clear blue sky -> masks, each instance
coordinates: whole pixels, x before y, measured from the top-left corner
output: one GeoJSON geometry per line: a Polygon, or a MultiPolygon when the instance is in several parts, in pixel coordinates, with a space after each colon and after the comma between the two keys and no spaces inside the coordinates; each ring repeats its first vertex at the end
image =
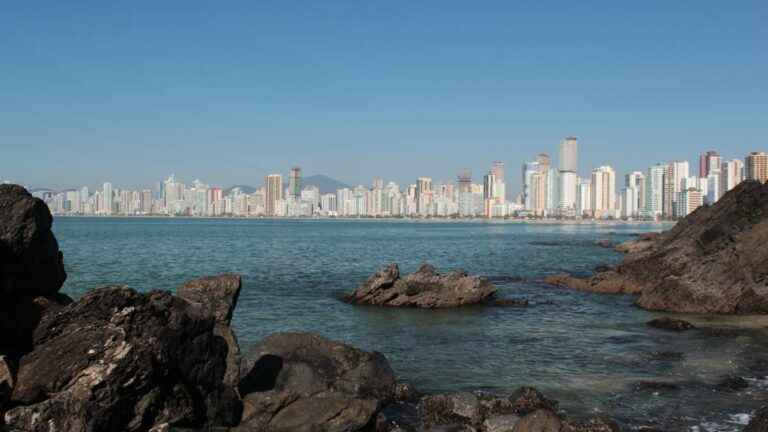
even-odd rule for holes
{"type": "Polygon", "coordinates": [[[406,184],[421,175],[452,180],[458,170],[471,167],[477,180],[495,159],[507,162],[508,180],[517,191],[521,163],[542,151],[555,155],[560,138],[572,134],[580,137],[582,175],[595,165],[611,164],[621,173],[664,160],[685,158],[695,164],[698,152],[712,148],[730,158],[768,147],[768,1],[645,1],[641,2],[441,1],[255,1],[233,2],[155,1],[108,2],[100,1],[7,1],[0,8],[0,179],[56,188],[92,185],[109,180],[119,186],[149,185],[172,172],[189,181],[196,177],[215,185],[259,184],[269,172],[285,172],[296,163],[308,174],[324,173],[348,183],[367,183],[376,175],[406,184]]]}

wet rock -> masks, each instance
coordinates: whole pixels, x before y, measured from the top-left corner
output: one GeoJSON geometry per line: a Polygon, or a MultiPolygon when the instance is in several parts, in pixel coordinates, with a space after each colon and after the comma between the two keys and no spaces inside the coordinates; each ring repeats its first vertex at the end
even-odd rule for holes
{"type": "Polygon", "coordinates": [[[681,361],[685,359],[685,354],[680,352],[668,351],[656,351],[648,353],[647,357],[649,360],[662,361],[681,361]]]}
{"type": "Polygon", "coordinates": [[[610,269],[597,274],[590,278],[581,278],[572,276],[566,273],[561,273],[549,276],[544,278],[543,282],[552,285],[560,287],[573,289],[587,292],[607,294],[638,294],[641,288],[633,281],[624,277],[615,270],[610,269]]]}
{"type": "Polygon", "coordinates": [[[420,394],[411,384],[400,382],[395,384],[393,392],[393,397],[395,401],[404,402],[414,401],[420,398],[420,394]]]}
{"type": "Polygon", "coordinates": [[[482,425],[482,429],[486,432],[505,432],[513,430],[516,425],[520,420],[520,416],[512,414],[506,415],[500,415],[491,417],[485,420],[482,425]]]}
{"type": "Polygon", "coordinates": [[[64,430],[75,432],[97,430],[139,431],[167,423],[171,426],[200,427],[208,425],[235,425],[239,419],[240,407],[236,392],[225,389],[221,384],[226,368],[226,344],[213,333],[214,319],[190,303],[166,292],[157,291],[141,294],[124,287],[108,287],[91,291],[79,300],[44,318],[34,334],[34,350],[21,358],[15,387],[11,397],[12,407],[4,417],[11,429],[34,431],[64,430]]]}
{"type": "Polygon", "coordinates": [[[242,365],[239,389],[244,404],[243,421],[237,430],[304,431],[350,431],[359,429],[375,420],[375,415],[384,404],[392,401],[394,397],[395,381],[394,375],[385,357],[377,352],[369,353],[339,342],[332,341],[311,333],[282,333],[268,336],[255,348],[252,356],[242,365]]]}
{"type": "Polygon", "coordinates": [[[600,247],[607,248],[613,248],[616,246],[612,241],[605,239],[600,239],[595,242],[596,245],[600,247]]]}
{"type": "Polygon", "coordinates": [[[645,309],[687,313],[749,314],[768,313],[768,291],[764,288],[768,275],[768,248],[764,247],[768,234],[768,184],[746,180],[728,192],[714,205],[701,207],[680,221],[671,229],[657,236],[626,247],[627,253],[622,263],[615,270],[596,274],[591,278],[580,280],[559,278],[561,285],[596,292],[617,292],[640,294],[636,304],[645,309]]]}
{"type": "Polygon", "coordinates": [[[215,320],[214,334],[226,342],[227,349],[226,364],[226,371],[224,379],[224,383],[230,386],[236,386],[239,380],[240,358],[240,349],[236,336],[230,326],[231,320],[238,300],[242,285],[240,276],[235,274],[224,274],[217,276],[212,276],[195,279],[188,282],[177,289],[177,295],[198,307],[215,320]]]}
{"type": "Polygon", "coordinates": [[[6,353],[16,358],[32,349],[32,334],[44,312],[38,303],[37,298],[55,298],[66,278],[63,263],[63,257],[59,249],[58,244],[51,230],[53,219],[47,206],[42,200],[32,197],[23,187],[15,185],[0,185],[0,353],[6,353]]]}
{"type": "Polygon", "coordinates": [[[527,415],[517,422],[511,432],[560,432],[562,425],[560,418],[552,411],[545,409],[541,409],[527,415]]]}
{"type": "Polygon", "coordinates": [[[529,301],[527,299],[519,298],[506,298],[504,299],[494,299],[487,303],[490,305],[499,306],[521,307],[525,307],[529,305],[529,301]]]}
{"type": "Polygon", "coordinates": [[[764,432],[768,431],[768,406],[765,406],[756,411],[753,416],[749,423],[744,430],[744,432],[764,432]]]}
{"type": "Polygon", "coordinates": [[[661,318],[657,318],[647,322],[647,325],[654,328],[665,330],[680,332],[696,328],[692,324],[684,320],[670,318],[668,317],[663,317],[661,318]]]}
{"type": "Polygon", "coordinates": [[[434,267],[424,264],[414,273],[401,277],[397,264],[392,264],[373,275],[347,298],[350,303],[400,307],[437,308],[444,308],[483,303],[492,300],[496,292],[496,287],[486,279],[475,276],[469,276],[466,272],[456,271],[445,274],[438,273],[434,267]]]}
{"type": "Polygon", "coordinates": [[[741,377],[735,376],[727,377],[722,379],[717,383],[715,387],[718,391],[725,392],[734,392],[738,391],[743,390],[749,387],[748,381],[741,377]]]}
{"type": "Polygon", "coordinates": [[[680,389],[680,387],[677,383],[658,381],[640,381],[634,384],[635,390],[640,391],[651,391],[655,392],[668,391],[675,391],[680,389]]]}
{"type": "Polygon", "coordinates": [[[649,249],[653,246],[653,242],[659,235],[659,233],[644,233],[639,235],[634,239],[626,241],[618,245],[616,245],[614,249],[618,252],[627,254],[644,252],[642,251],[649,249]]]}
{"type": "Polygon", "coordinates": [[[621,432],[620,426],[613,420],[602,418],[597,418],[579,422],[575,421],[566,421],[563,425],[561,432],[621,432]]]}
{"type": "Polygon", "coordinates": [[[2,426],[2,416],[5,410],[5,407],[10,398],[12,391],[15,386],[15,368],[9,357],[0,355],[0,429],[2,426]]]}
{"type": "Polygon", "coordinates": [[[460,393],[431,395],[423,397],[419,405],[419,412],[423,428],[427,429],[439,427],[460,428],[456,430],[472,430],[479,429],[488,421],[496,427],[504,423],[508,423],[513,420],[512,415],[519,418],[540,410],[556,411],[557,407],[557,402],[547,399],[537,389],[530,387],[521,387],[508,397],[503,397],[481,392],[477,393],[464,392],[460,393]]]}

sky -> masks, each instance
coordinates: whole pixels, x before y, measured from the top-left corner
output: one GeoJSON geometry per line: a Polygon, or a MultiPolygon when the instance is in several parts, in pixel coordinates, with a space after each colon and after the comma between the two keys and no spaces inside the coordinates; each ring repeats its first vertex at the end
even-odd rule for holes
{"type": "Polygon", "coordinates": [[[755,1],[449,1],[204,1],[120,2],[9,1],[0,3],[0,178],[35,187],[62,189],[111,181],[118,187],[150,186],[172,173],[188,181],[198,178],[212,185],[261,184],[264,175],[300,165],[306,175],[323,173],[349,184],[369,184],[376,175],[406,185],[422,175],[449,181],[467,167],[479,182],[494,160],[506,162],[508,189],[519,189],[522,163],[545,151],[556,158],[558,142],[567,135],[579,136],[581,175],[600,165],[611,164],[620,175],[663,161],[687,158],[695,168],[698,154],[712,148],[731,159],[768,146],[768,1],[755,1]]]}

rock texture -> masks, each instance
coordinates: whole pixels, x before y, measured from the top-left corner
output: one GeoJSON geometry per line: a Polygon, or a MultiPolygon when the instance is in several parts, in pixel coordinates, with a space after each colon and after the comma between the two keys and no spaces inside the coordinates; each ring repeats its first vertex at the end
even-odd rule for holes
{"type": "Polygon", "coordinates": [[[214,333],[216,318],[209,309],[159,290],[141,294],[125,287],[107,287],[91,291],[78,301],[64,307],[57,313],[46,316],[34,332],[34,350],[21,358],[10,403],[13,407],[5,413],[5,421],[11,430],[38,431],[142,431],[161,424],[180,427],[202,427],[208,425],[235,425],[239,420],[241,407],[234,390],[222,384],[226,369],[227,344],[214,333]]]}
{"type": "Polygon", "coordinates": [[[237,431],[348,431],[356,431],[374,422],[376,413],[387,403],[393,400],[396,385],[394,374],[385,357],[377,352],[369,353],[339,342],[332,341],[311,333],[282,333],[268,336],[256,347],[249,361],[244,362],[239,389],[244,405],[243,420],[237,431]]]}
{"type": "Polygon", "coordinates": [[[493,299],[496,292],[496,287],[484,278],[469,275],[463,271],[456,271],[445,274],[438,273],[435,268],[425,263],[414,273],[401,277],[397,264],[390,265],[373,275],[346,299],[351,303],[399,307],[438,308],[445,308],[484,303],[493,299]]]}
{"type": "Polygon", "coordinates": [[[640,294],[636,304],[646,309],[690,313],[710,313],[737,314],[768,313],[768,248],[764,247],[768,240],[768,185],[747,180],[725,194],[715,205],[701,207],[675,225],[672,229],[657,236],[642,237],[622,247],[627,253],[623,262],[613,270],[599,273],[588,279],[579,279],[561,275],[546,279],[550,283],[592,292],[640,294]]]}
{"type": "Polygon", "coordinates": [[[52,308],[69,301],[68,297],[57,294],[66,278],[62,254],[59,250],[58,244],[51,230],[53,219],[47,206],[42,200],[32,197],[23,187],[16,185],[0,185],[0,354],[8,354],[16,358],[31,349],[33,332],[40,319],[52,308]]]}
{"type": "Polygon", "coordinates": [[[768,431],[768,405],[756,411],[754,415],[750,422],[743,431],[745,432],[764,432],[768,431]]]}
{"type": "Polygon", "coordinates": [[[648,326],[659,329],[679,332],[684,331],[690,330],[696,327],[688,321],[666,317],[657,318],[647,322],[648,326]]]}

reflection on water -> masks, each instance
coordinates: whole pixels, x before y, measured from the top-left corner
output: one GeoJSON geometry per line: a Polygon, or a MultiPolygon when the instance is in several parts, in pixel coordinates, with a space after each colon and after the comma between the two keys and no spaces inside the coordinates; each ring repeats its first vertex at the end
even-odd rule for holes
{"type": "Polygon", "coordinates": [[[654,425],[670,430],[697,428],[701,431],[738,430],[745,416],[768,399],[768,339],[765,329],[768,318],[685,316],[697,326],[715,330],[695,330],[679,334],[648,328],[644,323],[657,315],[632,307],[632,297],[595,295],[559,289],[536,283],[545,275],[563,271],[586,275],[597,265],[616,263],[622,256],[594,243],[599,240],[622,241],[634,233],[662,228],[658,225],[557,225],[547,224],[378,221],[285,221],[178,219],[112,219],[58,218],[54,227],[64,253],[69,277],[64,291],[76,296],[89,288],[120,282],[138,289],[173,289],[188,278],[227,271],[242,273],[245,283],[233,324],[245,348],[269,333],[290,330],[308,330],[386,354],[399,377],[426,391],[485,390],[505,393],[520,385],[533,384],[560,401],[563,408],[573,414],[608,413],[628,425],[654,425]],[[529,308],[494,308],[472,307],[446,311],[430,311],[351,306],[338,301],[339,293],[348,292],[386,262],[399,262],[403,271],[413,271],[425,260],[444,270],[459,268],[493,278],[503,296],[529,298],[529,308]],[[717,391],[717,383],[728,376],[744,376],[750,384],[746,390],[717,391]],[[642,380],[675,384],[658,390],[637,386],[642,380]]]}

